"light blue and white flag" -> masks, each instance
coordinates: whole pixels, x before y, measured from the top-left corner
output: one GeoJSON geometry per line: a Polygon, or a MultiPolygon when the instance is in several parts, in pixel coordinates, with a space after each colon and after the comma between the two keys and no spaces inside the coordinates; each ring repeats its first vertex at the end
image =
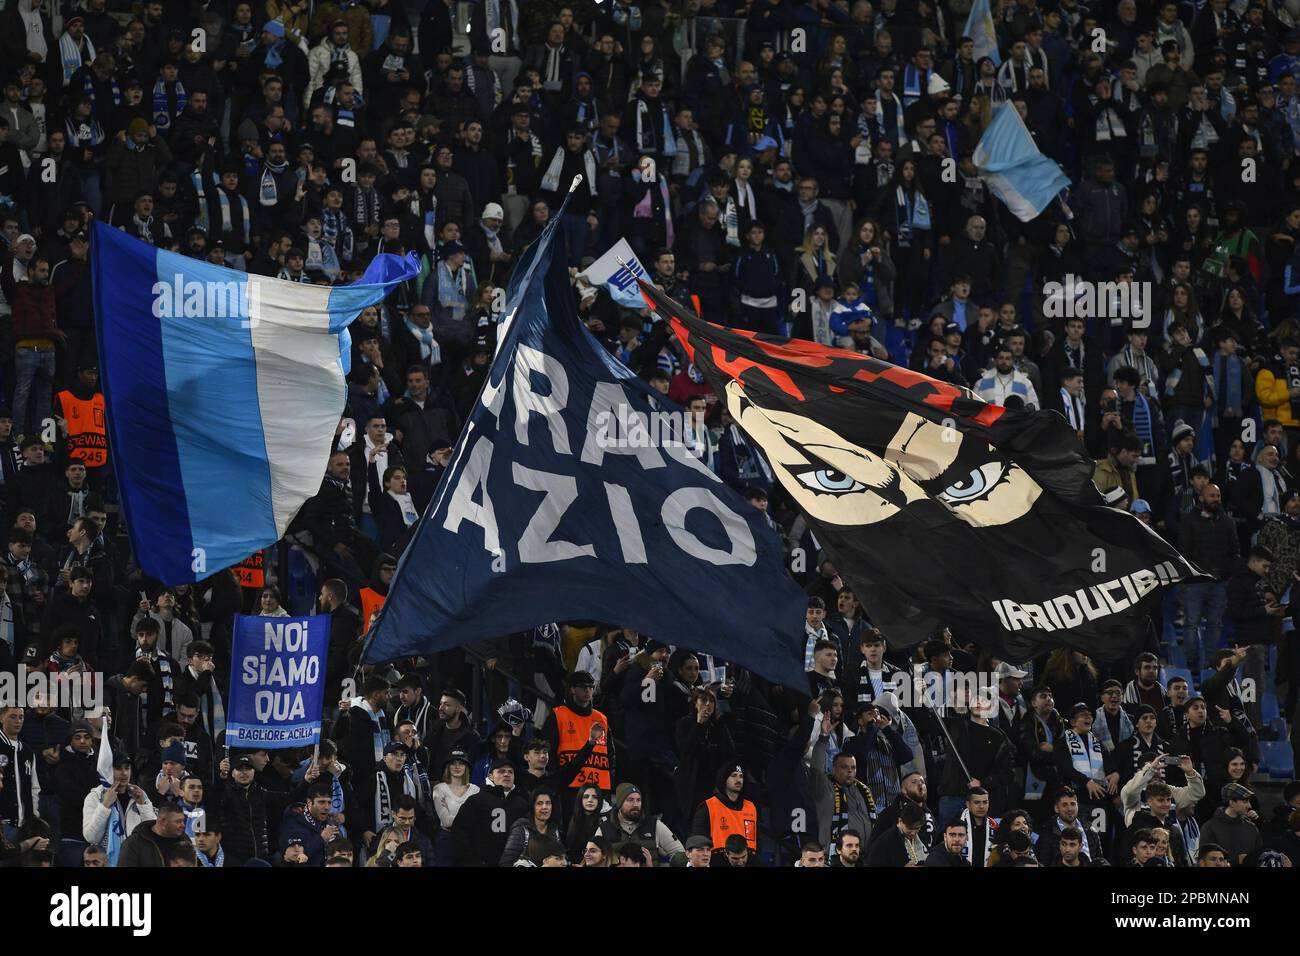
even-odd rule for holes
{"type": "Polygon", "coordinates": [[[593,287],[604,285],[615,302],[627,308],[639,310],[646,307],[635,280],[639,277],[647,281],[652,281],[625,238],[620,240],[590,266],[579,276],[586,279],[593,287]]]}
{"type": "Polygon", "coordinates": [[[1014,105],[1008,102],[994,108],[993,117],[975,150],[972,158],[981,178],[1021,222],[1037,217],[1070,182],[1054,160],[1040,153],[1014,105]]]}
{"type": "MultiPolygon", "coordinates": [[[[110,868],[116,866],[122,845],[127,837],[120,801],[115,800],[111,808],[109,821],[106,829],[107,853],[110,868]]],[[[100,782],[106,789],[114,786],[113,754],[110,742],[110,716],[105,714],[102,721],[102,734],[97,758],[96,767],[100,782]]]]}
{"type": "Polygon", "coordinates": [[[201,580],[278,541],[305,501],[319,491],[338,422],[344,408],[351,347],[346,328],[364,307],[381,301],[394,286],[419,274],[416,259],[377,255],[359,284],[337,287],[303,284],[241,272],[156,248],[95,221],[92,248],[95,316],[111,453],[131,533],[132,548],[145,572],[169,584],[201,580]]]}
{"type": "Polygon", "coordinates": [[[971,37],[974,42],[973,58],[976,63],[987,55],[997,66],[1001,63],[995,27],[990,7],[989,0],[974,0],[965,27],[963,35],[971,37]]]}

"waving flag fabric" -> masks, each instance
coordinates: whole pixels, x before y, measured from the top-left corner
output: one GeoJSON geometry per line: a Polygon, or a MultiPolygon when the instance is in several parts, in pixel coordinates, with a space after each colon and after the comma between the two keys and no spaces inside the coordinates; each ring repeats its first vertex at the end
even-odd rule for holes
{"type": "Polygon", "coordinates": [[[648,636],[738,663],[771,680],[802,687],[806,598],[785,572],[779,540],[762,515],[685,449],[679,409],[614,359],[579,321],[563,257],[554,250],[558,213],[517,265],[508,293],[507,314],[513,316],[454,456],[403,557],[363,657],[373,663],[429,653],[557,621],[582,619],[635,628],[648,636]]]}
{"type": "Polygon", "coordinates": [[[1055,161],[1039,152],[1014,105],[1008,102],[995,107],[993,117],[971,158],[981,178],[1021,221],[1028,221],[1038,216],[1070,182],[1055,161]]]}
{"type": "Polygon", "coordinates": [[[363,307],[379,302],[395,285],[419,274],[416,259],[378,255],[359,284],[341,287],[309,285],[249,274],[155,248],[96,221],[92,247],[95,314],[111,449],[136,556],[145,572],[169,584],[200,580],[279,540],[305,500],[319,490],[338,421],[344,409],[350,344],[346,328],[363,307]]]}
{"type": "Polygon", "coordinates": [[[974,42],[973,57],[976,62],[987,56],[997,65],[1001,63],[995,27],[988,0],[974,0],[965,27],[964,35],[971,37],[974,42]]]}
{"type": "Polygon", "coordinates": [[[1058,646],[1067,645],[1102,660],[1124,659],[1144,642],[1149,608],[1167,586],[1204,577],[1176,550],[1132,515],[1105,506],[1092,480],[1093,465],[1062,415],[1051,411],[1014,411],[984,403],[970,392],[864,355],[802,341],[731,330],[702,321],[644,282],[640,288],[656,314],[670,321],[695,367],[704,373],[745,433],[762,447],[781,486],[790,494],[875,625],[896,645],[909,646],[934,635],[943,626],[1006,659],[1020,662],[1058,646]]]}

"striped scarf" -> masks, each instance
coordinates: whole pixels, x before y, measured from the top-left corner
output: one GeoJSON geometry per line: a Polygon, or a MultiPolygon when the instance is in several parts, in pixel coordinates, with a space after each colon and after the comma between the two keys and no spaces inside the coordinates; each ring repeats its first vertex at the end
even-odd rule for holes
{"type": "Polygon", "coordinates": [[[334,246],[341,261],[349,261],[352,257],[354,242],[354,235],[344,212],[340,209],[325,208],[321,213],[322,238],[334,246]]]}
{"type": "Polygon", "coordinates": [[[152,112],[155,125],[160,130],[170,129],[174,115],[178,115],[185,109],[188,99],[186,91],[179,79],[175,82],[174,92],[176,105],[174,113],[170,109],[166,83],[160,76],[153,88],[152,95],[152,112]]]}
{"type": "MultiPolygon", "coordinates": [[[[83,76],[83,93],[92,99],[91,116],[96,117],[99,112],[100,105],[97,100],[94,84],[92,77],[92,71],[86,70],[83,76]]],[[[122,102],[122,93],[117,79],[115,75],[109,79],[114,106],[120,106],[122,102]]]]}
{"type": "Polygon", "coordinates": [[[1242,418],[1244,411],[1244,400],[1242,387],[1243,363],[1237,355],[1225,355],[1216,353],[1214,365],[1214,380],[1221,384],[1216,405],[1216,417],[1233,418],[1242,418]]]}
{"type": "MultiPolygon", "coordinates": [[[[150,651],[138,646],[135,655],[135,660],[148,660],[154,668],[160,680],[163,692],[162,709],[163,716],[169,716],[175,712],[174,683],[173,660],[159,653],[156,648],[150,651]]],[[[142,704],[147,703],[147,693],[141,695],[142,704]]]]}
{"type": "MultiPolygon", "coordinates": [[[[831,820],[831,835],[832,845],[829,851],[832,857],[838,855],[837,845],[839,832],[849,824],[848,798],[845,788],[834,780],[833,775],[827,774],[829,784],[833,800],[833,806],[831,820]]],[[[852,785],[862,795],[867,808],[869,817],[874,818],[876,814],[875,802],[870,789],[860,780],[855,779],[852,785]]]]}
{"type": "Polygon", "coordinates": [[[1147,448],[1153,448],[1152,418],[1150,408],[1146,398],[1140,394],[1135,394],[1132,425],[1134,430],[1147,448]]]}
{"type": "Polygon", "coordinates": [[[84,57],[81,49],[69,34],[65,32],[59,41],[59,48],[62,70],[63,85],[67,87],[73,74],[85,63],[92,62],[95,58],[95,49],[89,37],[83,34],[83,38],[85,53],[84,57]]]}

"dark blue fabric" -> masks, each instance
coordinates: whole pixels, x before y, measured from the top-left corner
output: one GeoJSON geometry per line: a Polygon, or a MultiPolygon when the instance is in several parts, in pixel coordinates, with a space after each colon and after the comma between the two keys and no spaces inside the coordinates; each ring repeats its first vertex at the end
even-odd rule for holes
{"type": "Polygon", "coordinates": [[[634,455],[605,452],[601,463],[587,460],[595,444],[593,397],[599,388],[637,412],[678,411],[601,347],[578,319],[559,239],[558,214],[515,269],[507,301],[508,327],[484,389],[455,450],[453,460],[404,555],[363,657],[369,663],[428,653],[531,628],[545,622],[584,619],[631,627],[659,640],[711,653],[790,686],[802,686],[805,597],[784,572],[780,543],[759,512],[707,470],[662,447],[643,448],[646,466],[634,455]],[[635,561],[634,531],[616,528],[609,486],[624,488],[646,558],[635,561]],[[534,409],[525,428],[517,430],[516,393],[541,401],[567,391],[563,407],[548,418],[534,409]],[[664,504],[675,493],[710,505],[688,509],[670,534],[664,504]],[[746,558],[746,564],[695,556],[682,543],[699,554],[704,547],[746,558]],[[496,527],[497,551],[491,554],[484,523],[496,527]],[[490,507],[494,520],[466,514],[490,507]]]}
{"type": "MultiPolygon", "coordinates": [[[[93,224],[95,242],[91,243],[97,341],[99,345],[101,382],[105,395],[113,398],[106,406],[109,446],[119,482],[125,516],[131,529],[144,531],[156,567],[189,569],[194,561],[189,515],[176,439],[171,427],[160,322],[153,320],[153,287],[157,279],[156,252],[151,249],[134,256],[126,243],[112,242],[122,234],[96,220],[93,224]],[[148,461],[147,479],[123,481],[123,461],[148,461]]],[[[195,579],[182,574],[175,581],[195,579]]]]}

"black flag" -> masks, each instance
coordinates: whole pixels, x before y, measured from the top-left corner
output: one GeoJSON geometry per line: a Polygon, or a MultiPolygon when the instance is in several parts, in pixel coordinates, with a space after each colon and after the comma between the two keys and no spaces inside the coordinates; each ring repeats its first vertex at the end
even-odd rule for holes
{"type": "Polygon", "coordinates": [[[696,369],[704,374],[741,428],[763,448],[782,486],[789,492],[872,620],[895,645],[908,646],[932,636],[944,625],[1009,660],[1020,661],[1065,644],[1100,660],[1119,660],[1143,642],[1150,607],[1167,585],[1204,577],[1170,545],[1132,515],[1106,507],[1092,480],[1093,464],[1064,418],[1055,412],[1011,410],[985,403],[970,392],[877,359],[812,343],[728,329],[706,322],[644,282],[641,292],[658,316],[670,320],[696,369]]]}

